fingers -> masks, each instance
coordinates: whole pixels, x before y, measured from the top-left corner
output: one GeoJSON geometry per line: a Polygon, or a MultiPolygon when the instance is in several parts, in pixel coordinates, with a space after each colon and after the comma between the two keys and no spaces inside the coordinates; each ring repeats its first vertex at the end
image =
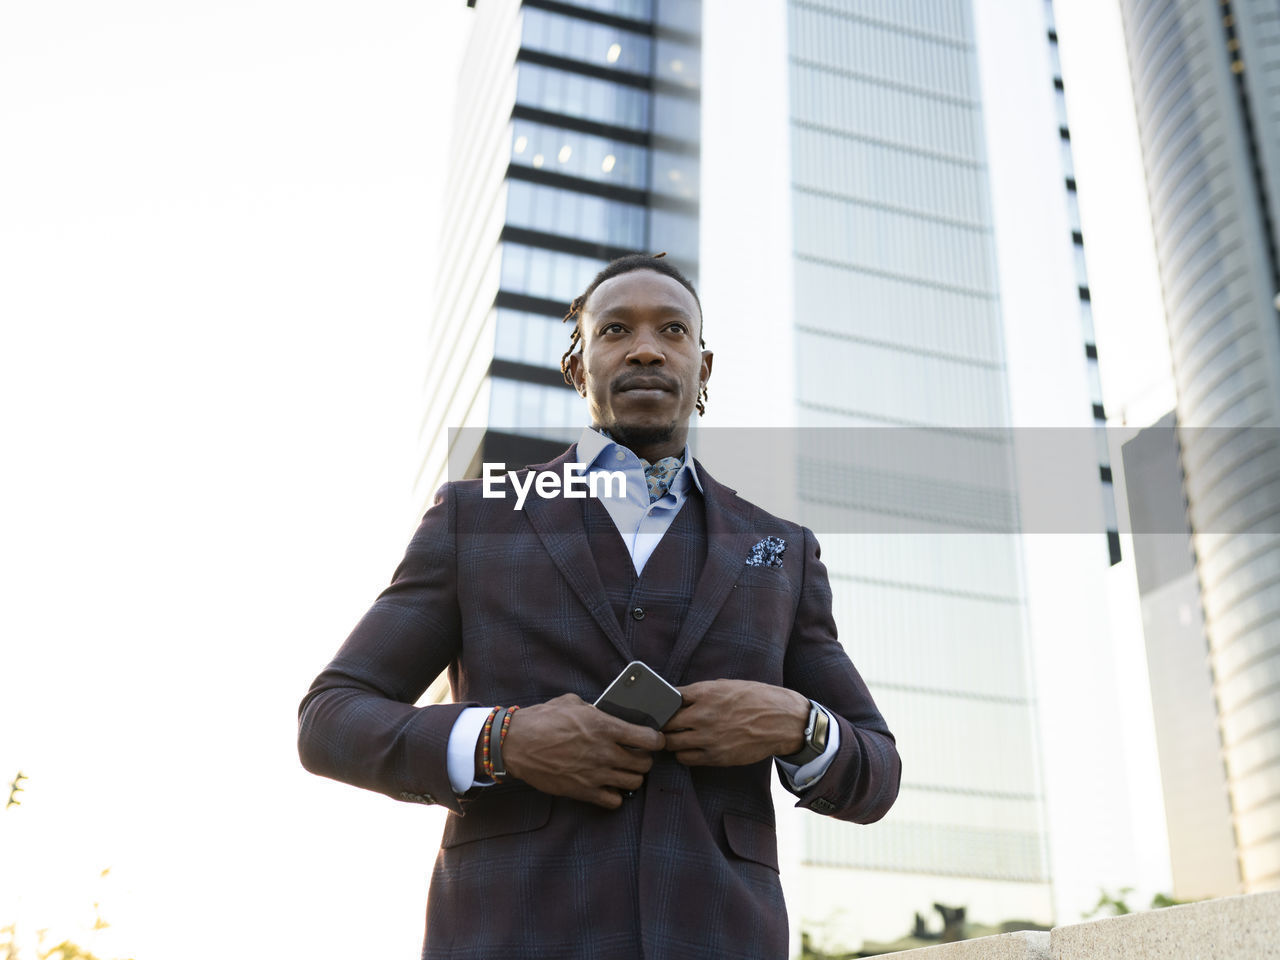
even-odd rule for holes
{"type": "Polygon", "coordinates": [[[663,728],[663,732],[667,735],[669,744],[670,732],[689,728],[688,716],[690,707],[686,705],[679,708],[663,728]]]}
{"type": "Polygon", "coordinates": [[[556,781],[553,785],[544,783],[534,785],[543,791],[560,795],[610,809],[617,809],[621,804],[623,795],[643,788],[645,778],[642,773],[606,768],[601,768],[590,773],[556,781]]]}
{"type": "Polygon", "coordinates": [[[609,810],[616,810],[622,805],[623,799],[622,795],[616,791],[607,789],[601,789],[593,792],[590,796],[582,798],[589,802],[609,810]]]}
{"type": "Polygon", "coordinates": [[[644,776],[638,773],[612,770],[604,772],[603,783],[576,791],[568,795],[607,809],[615,810],[620,807],[624,799],[623,792],[629,793],[640,789],[644,783],[644,776]]]}
{"type": "Polygon", "coordinates": [[[630,791],[634,791],[639,789],[643,786],[644,780],[644,776],[638,773],[633,773],[617,771],[612,779],[613,785],[623,790],[630,791]]]}
{"type": "MultiPolygon", "coordinates": [[[[704,681],[679,688],[683,699],[682,705],[663,728],[664,734],[673,731],[702,727],[720,718],[729,710],[738,705],[738,701],[732,696],[725,686],[730,681],[704,681]]],[[[672,749],[668,741],[667,749],[672,749]]]]}
{"type": "Polygon", "coordinates": [[[662,732],[640,725],[627,723],[616,718],[608,717],[615,722],[607,727],[607,733],[614,742],[622,746],[650,752],[661,751],[665,746],[665,738],[662,732]]]}
{"type": "Polygon", "coordinates": [[[645,774],[652,768],[653,762],[652,754],[619,747],[614,747],[604,759],[608,766],[614,769],[631,773],[645,774]]]}
{"type": "Polygon", "coordinates": [[[674,733],[670,733],[666,737],[667,750],[673,753],[678,753],[704,747],[706,742],[705,734],[696,730],[686,730],[674,733]]]}
{"type": "Polygon", "coordinates": [[[676,688],[681,695],[683,704],[686,706],[700,698],[708,688],[712,688],[717,681],[701,681],[676,688]]]}
{"type": "Polygon", "coordinates": [[[565,700],[570,697],[578,703],[590,708],[590,721],[584,713],[584,721],[597,728],[595,732],[600,740],[612,742],[628,747],[652,752],[662,750],[665,742],[662,733],[645,726],[626,722],[594,707],[572,694],[565,694],[555,700],[565,700]]]}
{"type": "Polygon", "coordinates": [[[640,789],[644,783],[644,776],[639,773],[614,770],[606,772],[606,785],[591,791],[590,795],[581,798],[596,805],[613,810],[620,807],[624,798],[620,791],[632,792],[640,789]]]}
{"type": "Polygon", "coordinates": [[[718,698],[731,698],[741,695],[743,689],[747,682],[743,681],[721,679],[717,680],[700,681],[676,688],[681,695],[683,706],[686,707],[700,700],[710,700],[718,698]]]}

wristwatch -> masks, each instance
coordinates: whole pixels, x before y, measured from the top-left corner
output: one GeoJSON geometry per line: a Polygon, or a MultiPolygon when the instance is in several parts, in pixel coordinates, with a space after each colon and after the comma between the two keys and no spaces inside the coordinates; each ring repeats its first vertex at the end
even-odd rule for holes
{"type": "Polygon", "coordinates": [[[804,735],[804,744],[798,752],[789,755],[776,757],[781,761],[798,766],[802,766],[816,759],[825,752],[828,738],[829,718],[825,711],[814,701],[810,700],[810,712],[804,735]]]}

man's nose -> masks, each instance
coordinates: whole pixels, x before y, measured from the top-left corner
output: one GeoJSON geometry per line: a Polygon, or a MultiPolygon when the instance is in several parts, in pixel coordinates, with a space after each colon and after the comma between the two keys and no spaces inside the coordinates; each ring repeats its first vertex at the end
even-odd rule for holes
{"type": "Polygon", "coordinates": [[[641,332],[637,336],[626,358],[628,363],[639,365],[657,365],[665,362],[665,357],[655,336],[647,332],[641,332]]]}

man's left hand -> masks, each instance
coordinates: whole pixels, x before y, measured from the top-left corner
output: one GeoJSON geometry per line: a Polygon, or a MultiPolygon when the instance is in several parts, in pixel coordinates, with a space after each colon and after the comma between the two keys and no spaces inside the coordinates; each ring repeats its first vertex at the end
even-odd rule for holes
{"type": "Polygon", "coordinates": [[[684,703],[663,729],[666,739],[666,749],[674,753],[679,762],[688,766],[737,766],[750,764],[772,756],[794,753],[801,749],[810,709],[810,702],[797,691],[755,681],[721,679],[695,683],[679,688],[684,703]]]}

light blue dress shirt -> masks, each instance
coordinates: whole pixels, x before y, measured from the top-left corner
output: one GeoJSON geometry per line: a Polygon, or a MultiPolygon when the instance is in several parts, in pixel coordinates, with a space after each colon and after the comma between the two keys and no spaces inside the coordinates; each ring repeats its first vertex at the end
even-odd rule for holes
{"type": "MultiPolygon", "coordinates": [[[[595,473],[620,471],[625,474],[624,497],[606,496],[598,498],[614,522],[631,556],[636,573],[640,574],[693,488],[702,494],[702,486],[687,444],[682,454],[682,464],[664,496],[650,504],[643,464],[636,454],[591,427],[585,427],[578,441],[578,456],[588,477],[595,473]]],[[[451,785],[455,793],[462,794],[472,787],[491,785],[489,781],[474,781],[474,756],[476,744],[491,708],[471,707],[461,711],[451,731],[447,752],[447,765],[451,785]]],[[[840,730],[829,711],[822,708],[829,718],[827,747],[823,754],[801,767],[778,760],[778,764],[796,789],[808,788],[826,772],[839,747],[840,730]]],[[[611,488],[601,483],[599,490],[616,492],[616,484],[611,488]]]]}
{"type": "MultiPolygon", "coordinates": [[[[692,486],[701,493],[701,483],[687,445],[681,455],[682,465],[672,478],[667,493],[651,503],[642,460],[631,450],[616,443],[596,430],[588,427],[584,429],[578,441],[578,455],[589,479],[594,473],[621,472],[625,475],[624,497],[601,497],[600,501],[613,520],[630,554],[637,576],[641,575],[644,567],[686,500],[692,486]]],[[[599,490],[611,489],[602,483],[599,490]]]]}

